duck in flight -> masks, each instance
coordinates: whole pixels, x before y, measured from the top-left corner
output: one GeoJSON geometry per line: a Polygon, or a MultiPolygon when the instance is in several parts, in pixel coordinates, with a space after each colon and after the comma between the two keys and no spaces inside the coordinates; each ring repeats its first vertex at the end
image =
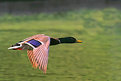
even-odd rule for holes
{"type": "Polygon", "coordinates": [[[27,50],[27,54],[29,59],[31,63],[34,68],[38,68],[44,72],[45,73],[46,73],[48,61],[48,58],[49,46],[60,44],[67,43],[82,43],[82,41],[80,40],[78,40],[73,37],[56,38],[54,38],[47,36],[43,34],[37,34],[39,35],[35,35],[27,38],[22,41],[19,42],[14,45],[13,45],[7,49],[16,50],[27,50]]]}

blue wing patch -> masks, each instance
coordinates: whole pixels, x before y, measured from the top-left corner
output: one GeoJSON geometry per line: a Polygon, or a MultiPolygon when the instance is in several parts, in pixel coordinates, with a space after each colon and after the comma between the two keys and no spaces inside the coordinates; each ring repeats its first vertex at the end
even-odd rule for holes
{"type": "Polygon", "coordinates": [[[36,40],[33,39],[27,42],[29,43],[35,47],[36,48],[42,44],[42,43],[36,40]]]}

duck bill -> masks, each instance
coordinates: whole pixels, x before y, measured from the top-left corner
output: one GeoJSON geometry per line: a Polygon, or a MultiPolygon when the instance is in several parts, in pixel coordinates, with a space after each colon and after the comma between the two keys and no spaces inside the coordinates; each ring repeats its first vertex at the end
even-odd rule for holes
{"type": "Polygon", "coordinates": [[[84,41],[78,40],[77,39],[76,43],[82,43],[84,41]]]}

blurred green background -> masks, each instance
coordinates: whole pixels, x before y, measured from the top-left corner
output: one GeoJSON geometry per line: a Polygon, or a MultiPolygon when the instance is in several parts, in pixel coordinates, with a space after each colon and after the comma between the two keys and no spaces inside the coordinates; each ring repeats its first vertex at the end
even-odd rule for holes
{"type": "Polygon", "coordinates": [[[0,71],[0,81],[121,81],[121,11],[117,9],[113,8],[107,8],[105,9],[82,9],[77,11],[59,12],[49,14],[45,13],[36,14],[30,15],[18,16],[8,15],[0,16],[0,71]],[[31,64],[28,59],[26,51],[16,51],[8,50],[7,48],[11,45],[30,36],[34,35],[37,34],[43,34],[47,35],[51,37],[61,37],[72,36],[83,41],[85,41],[81,44],[64,44],[50,47],[48,69],[46,75],[41,72],[40,70],[32,68],[31,64]]]}

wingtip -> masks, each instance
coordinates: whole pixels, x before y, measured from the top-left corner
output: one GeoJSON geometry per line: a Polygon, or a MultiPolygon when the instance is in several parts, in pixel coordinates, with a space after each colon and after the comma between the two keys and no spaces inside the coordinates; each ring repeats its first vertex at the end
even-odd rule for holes
{"type": "Polygon", "coordinates": [[[8,50],[12,49],[10,48],[9,46],[8,50]]]}
{"type": "Polygon", "coordinates": [[[9,46],[8,50],[12,50],[14,48],[10,47],[9,46]]]}

